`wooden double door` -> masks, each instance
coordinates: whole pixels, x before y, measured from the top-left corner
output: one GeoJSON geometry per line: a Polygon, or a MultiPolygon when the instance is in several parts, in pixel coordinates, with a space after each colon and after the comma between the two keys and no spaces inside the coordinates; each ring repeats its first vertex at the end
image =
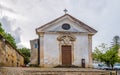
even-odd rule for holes
{"type": "Polygon", "coordinates": [[[62,65],[72,65],[72,53],[71,46],[69,45],[63,45],[62,48],[62,65]]]}

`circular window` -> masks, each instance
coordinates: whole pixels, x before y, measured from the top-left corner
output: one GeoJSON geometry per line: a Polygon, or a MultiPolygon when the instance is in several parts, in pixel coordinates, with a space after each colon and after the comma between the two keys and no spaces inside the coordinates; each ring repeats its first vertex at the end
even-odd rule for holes
{"type": "Polygon", "coordinates": [[[70,29],[70,25],[66,23],[62,25],[62,28],[65,30],[69,30],[70,29]]]}

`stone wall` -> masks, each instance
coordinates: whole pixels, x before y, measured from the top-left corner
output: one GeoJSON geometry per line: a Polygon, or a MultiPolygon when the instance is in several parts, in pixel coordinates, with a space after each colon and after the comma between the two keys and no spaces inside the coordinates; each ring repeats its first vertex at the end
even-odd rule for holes
{"type": "Polygon", "coordinates": [[[7,42],[1,35],[0,38],[0,66],[13,66],[11,67],[15,66],[19,66],[24,65],[24,58],[15,48],[11,46],[9,42],[7,42]]]}
{"type": "Polygon", "coordinates": [[[8,67],[10,68],[0,68],[0,75],[120,75],[115,73],[117,72],[114,71],[102,70],[89,69],[75,68],[20,68],[22,67],[18,68],[14,68],[8,67]]]}

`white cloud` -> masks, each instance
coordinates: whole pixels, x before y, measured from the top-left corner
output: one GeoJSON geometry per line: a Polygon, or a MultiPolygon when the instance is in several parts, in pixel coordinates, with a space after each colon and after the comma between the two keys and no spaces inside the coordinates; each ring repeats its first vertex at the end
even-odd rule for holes
{"type": "Polygon", "coordinates": [[[20,39],[21,33],[21,29],[20,28],[15,26],[15,22],[17,21],[13,20],[9,20],[9,17],[5,16],[1,18],[0,21],[2,23],[2,27],[5,29],[5,32],[9,33],[14,37],[17,44],[21,42],[21,37],[20,39]]]}
{"type": "Polygon", "coordinates": [[[93,41],[93,45],[94,47],[100,44],[101,43],[110,43],[112,40],[113,36],[118,35],[120,36],[120,29],[119,31],[120,25],[120,14],[119,16],[120,10],[120,4],[119,6],[120,1],[118,0],[79,0],[31,0],[33,1],[27,0],[0,0],[0,5],[2,12],[2,20],[6,15],[9,19],[5,25],[8,25],[4,28],[12,33],[14,33],[14,35],[18,33],[18,34],[20,34],[15,36],[16,38],[20,37],[21,38],[16,40],[20,41],[20,45],[22,45],[22,44],[27,47],[30,47],[29,42],[29,40],[36,38],[37,36],[35,32],[35,28],[36,28],[58,17],[63,15],[64,14],[63,10],[66,8],[68,9],[68,13],[77,18],[85,23],[98,30],[98,33],[94,36],[93,41]],[[16,31],[17,33],[15,33],[16,31]],[[8,26],[9,25],[11,26],[8,26]]]}

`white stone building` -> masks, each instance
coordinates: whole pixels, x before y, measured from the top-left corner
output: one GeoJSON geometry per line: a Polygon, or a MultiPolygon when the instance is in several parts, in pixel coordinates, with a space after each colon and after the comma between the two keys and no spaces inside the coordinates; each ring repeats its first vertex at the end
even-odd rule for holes
{"type": "Polygon", "coordinates": [[[36,29],[36,32],[39,38],[35,40],[32,40],[30,41],[31,45],[31,64],[39,64],[40,66],[49,67],[54,67],[58,65],[62,65],[67,66],[73,65],[81,67],[91,67],[92,63],[92,37],[97,31],[94,29],[90,27],[84,23],[75,18],[68,14],[66,14],[62,16],[40,27],[36,29]]]}

